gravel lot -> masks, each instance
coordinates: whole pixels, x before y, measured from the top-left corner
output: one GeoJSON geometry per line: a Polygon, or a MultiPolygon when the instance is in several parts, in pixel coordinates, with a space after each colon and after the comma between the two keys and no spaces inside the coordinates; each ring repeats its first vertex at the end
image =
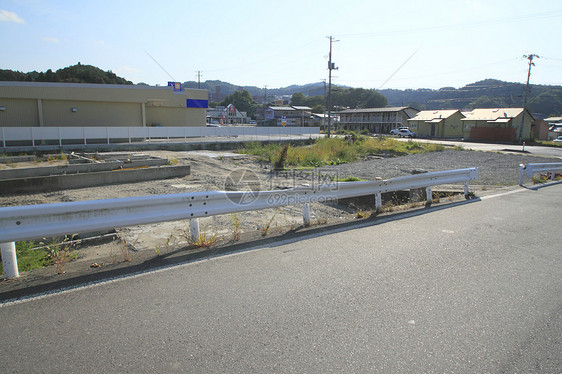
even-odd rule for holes
{"type": "Polygon", "coordinates": [[[509,186],[518,184],[519,165],[525,163],[560,162],[560,159],[536,157],[523,154],[504,154],[488,152],[448,150],[446,151],[411,155],[386,159],[377,159],[341,165],[334,167],[339,173],[342,178],[352,176],[364,179],[372,179],[377,176],[386,179],[410,174],[413,169],[427,170],[428,172],[475,167],[479,167],[479,180],[473,184],[487,186],[509,186]]]}

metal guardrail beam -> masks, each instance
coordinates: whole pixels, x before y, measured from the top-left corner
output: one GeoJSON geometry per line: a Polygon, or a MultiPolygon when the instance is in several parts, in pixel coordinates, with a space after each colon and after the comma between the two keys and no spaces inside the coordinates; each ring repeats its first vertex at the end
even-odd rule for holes
{"type": "Polygon", "coordinates": [[[554,180],[556,171],[562,171],[562,163],[530,163],[526,164],[521,164],[519,171],[519,185],[522,186],[523,184],[523,179],[526,174],[529,178],[533,178],[534,174],[542,172],[551,172],[551,180],[554,180]]]}
{"type": "Polygon", "coordinates": [[[431,198],[431,186],[461,182],[465,184],[465,195],[468,194],[468,181],[478,179],[478,168],[463,169],[419,174],[378,181],[356,182],[337,182],[315,186],[303,186],[285,190],[263,191],[239,191],[233,192],[213,191],[95,200],[74,202],[8,207],[0,208],[0,245],[2,252],[5,278],[13,278],[18,276],[15,247],[13,242],[60,235],[97,231],[135,225],[187,219],[193,220],[191,227],[192,233],[198,233],[198,223],[196,218],[299,204],[303,204],[303,219],[306,224],[310,222],[309,204],[316,202],[327,202],[345,198],[369,195],[374,195],[377,209],[381,206],[381,194],[386,192],[409,189],[427,188],[427,198],[431,198]]]}
{"type": "Polygon", "coordinates": [[[239,191],[233,192],[213,191],[109,199],[9,207],[0,208],[0,243],[5,242],[24,240],[74,233],[103,230],[119,227],[185,219],[191,219],[238,212],[317,202],[324,202],[337,199],[376,194],[392,191],[427,187],[435,185],[465,182],[478,179],[478,168],[465,169],[427,173],[378,181],[356,182],[338,182],[316,186],[304,186],[285,190],[263,191],[239,191]]]}

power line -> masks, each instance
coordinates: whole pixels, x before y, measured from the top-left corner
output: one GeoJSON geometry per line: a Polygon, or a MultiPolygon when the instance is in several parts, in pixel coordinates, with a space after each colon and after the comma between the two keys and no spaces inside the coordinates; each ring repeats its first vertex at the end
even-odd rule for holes
{"type": "Polygon", "coordinates": [[[176,80],[156,59],[145,50],[145,52],[160,68],[175,82],[176,80]]]}
{"type": "Polygon", "coordinates": [[[411,55],[398,67],[378,89],[380,90],[399,70],[418,52],[418,50],[417,50],[411,55]]]}

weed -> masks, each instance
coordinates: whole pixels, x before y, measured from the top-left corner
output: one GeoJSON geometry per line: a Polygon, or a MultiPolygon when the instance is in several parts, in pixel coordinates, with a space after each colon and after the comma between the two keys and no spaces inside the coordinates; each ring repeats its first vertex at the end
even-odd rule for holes
{"type": "Polygon", "coordinates": [[[233,224],[233,233],[232,231],[233,237],[233,241],[239,241],[241,237],[241,232],[240,223],[238,217],[236,213],[234,213],[231,215],[231,219],[233,224]]]}
{"type": "Polygon", "coordinates": [[[117,255],[114,250],[114,246],[112,244],[110,247],[110,255],[111,263],[113,263],[113,264],[117,262],[117,255]]]}
{"type": "Polygon", "coordinates": [[[296,167],[318,167],[353,162],[367,156],[382,153],[393,156],[418,153],[442,151],[446,148],[441,145],[413,142],[403,142],[384,137],[370,138],[355,134],[355,142],[350,142],[342,138],[325,138],[316,140],[313,144],[306,146],[290,146],[286,144],[283,148],[278,144],[259,145],[254,143],[248,144],[238,152],[257,156],[260,161],[270,163],[277,169],[289,166],[296,167]]]}
{"type": "Polygon", "coordinates": [[[368,211],[358,210],[360,211],[356,212],[356,218],[359,219],[363,219],[368,218],[370,217],[372,213],[368,211]]]}
{"type": "Polygon", "coordinates": [[[60,244],[59,242],[53,238],[49,243],[40,242],[39,244],[44,245],[48,252],[47,258],[54,264],[56,273],[59,274],[64,274],[64,265],[77,257],[72,253],[73,248],[76,244],[75,238],[77,237],[77,234],[73,234],[72,236],[65,235],[63,240],[60,244]]]}
{"type": "Polygon", "coordinates": [[[216,233],[208,237],[206,233],[200,233],[197,239],[194,239],[190,237],[192,236],[188,236],[188,240],[189,244],[198,248],[207,248],[212,246],[218,241],[218,237],[216,233]]]}
{"type": "Polygon", "coordinates": [[[124,263],[125,262],[131,262],[132,260],[132,256],[130,253],[129,249],[129,245],[125,240],[121,240],[120,245],[120,247],[124,263]]]}
{"type": "Polygon", "coordinates": [[[326,218],[317,218],[316,223],[316,224],[321,225],[326,224],[328,222],[326,218]]]}
{"type": "Polygon", "coordinates": [[[266,224],[261,230],[261,235],[263,236],[267,236],[271,227],[271,225],[273,222],[273,221],[278,213],[279,212],[275,212],[271,217],[266,224]]]}
{"type": "MultiPolygon", "coordinates": [[[[44,267],[50,265],[50,260],[48,256],[49,253],[47,249],[43,247],[37,247],[38,244],[33,241],[21,241],[16,243],[16,253],[18,261],[18,270],[21,272],[44,267]]],[[[3,272],[3,268],[0,262],[0,272],[3,272]]]]}
{"type": "Polygon", "coordinates": [[[357,177],[349,176],[345,178],[335,178],[331,179],[332,181],[341,182],[353,182],[360,181],[364,181],[366,180],[357,177]]]}
{"type": "Polygon", "coordinates": [[[167,165],[176,165],[180,162],[179,161],[177,157],[173,157],[169,159],[167,165]]]}
{"type": "Polygon", "coordinates": [[[287,161],[287,155],[289,148],[289,143],[285,144],[281,150],[279,157],[275,163],[274,166],[274,170],[278,171],[283,170],[284,170],[286,161],[287,161]]]}

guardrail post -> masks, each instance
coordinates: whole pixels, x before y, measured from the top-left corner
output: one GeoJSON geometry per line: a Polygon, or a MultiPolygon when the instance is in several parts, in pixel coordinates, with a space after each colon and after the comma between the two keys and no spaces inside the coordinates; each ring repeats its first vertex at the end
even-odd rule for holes
{"type": "Polygon", "coordinates": [[[555,180],[555,176],[556,172],[557,171],[553,170],[551,172],[551,181],[554,181],[555,180]]]}
{"type": "Polygon", "coordinates": [[[433,187],[430,186],[426,187],[426,197],[427,205],[430,205],[432,202],[432,188],[433,187]]]}
{"type": "Polygon", "coordinates": [[[375,196],[375,207],[376,211],[379,211],[382,207],[382,194],[380,193],[376,193],[375,196]]]}
{"type": "Polygon", "coordinates": [[[190,236],[192,241],[198,241],[200,236],[199,229],[199,219],[197,218],[195,219],[191,219],[189,220],[190,228],[190,236]]]}
{"type": "Polygon", "coordinates": [[[10,242],[6,243],[0,243],[0,247],[1,251],[3,267],[4,278],[9,279],[15,278],[19,277],[19,273],[17,263],[17,258],[16,251],[15,242],[10,242]]]}
{"type": "Polygon", "coordinates": [[[465,199],[468,199],[469,195],[469,187],[468,182],[465,182],[464,185],[464,193],[465,199]]]}
{"type": "Polygon", "coordinates": [[[303,203],[303,221],[305,226],[309,226],[311,221],[310,214],[310,207],[309,203],[305,203],[304,205],[303,203]]]}
{"type": "Polygon", "coordinates": [[[524,164],[520,164],[519,175],[519,185],[522,186],[523,186],[523,177],[525,166],[524,164]]]}

